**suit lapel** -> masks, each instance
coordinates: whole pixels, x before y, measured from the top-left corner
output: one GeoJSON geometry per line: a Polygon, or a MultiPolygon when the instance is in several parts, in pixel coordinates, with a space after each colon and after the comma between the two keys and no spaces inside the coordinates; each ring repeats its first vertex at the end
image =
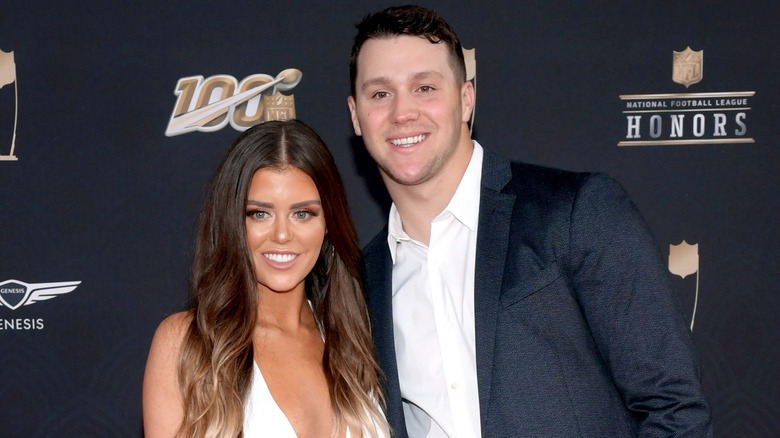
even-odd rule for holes
{"type": "MultiPolygon", "coordinates": [[[[511,215],[516,196],[499,193],[511,178],[511,169],[508,161],[486,150],[483,160],[480,207],[475,268],[475,326],[478,384],[481,422],[484,428],[486,424],[491,388],[493,357],[499,301],[505,262],[509,243],[511,215]]],[[[367,282],[366,286],[368,303],[372,321],[372,328],[378,360],[386,378],[387,416],[396,437],[405,437],[406,433],[395,354],[392,314],[392,263],[387,244],[387,227],[365,249],[367,282]]]]}
{"type": "Polygon", "coordinates": [[[372,330],[379,365],[385,374],[386,382],[387,420],[394,430],[393,436],[397,438],[406,437],[406,433],[395,353],[392,305],[392,261],[387,244],[387,227],[365,248],[367,302],[371,316],[372,330]]]}
{"type": "Polygon", "coordinates": [[[511,178],[511,169],[508,161],[485,150],[483,163],[479,221],[477,239],[477,252],[475,264],[475,327],[478,385],[481,421],[483,428],[486,424],[491,386],[493,358],[500,293],[510,237],[510,225],[515,196],[499,193],[511,178]]]}

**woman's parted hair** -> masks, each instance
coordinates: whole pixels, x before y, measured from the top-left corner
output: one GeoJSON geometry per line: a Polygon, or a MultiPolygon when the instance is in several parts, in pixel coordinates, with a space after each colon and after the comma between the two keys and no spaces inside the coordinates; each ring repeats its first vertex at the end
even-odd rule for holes
{"type": "Polygon", "coordinates": [[[234,141],[212,180],[200,218],[192,275],[193,298],[192,321],[183,345],[179,367],[179,381],[184,403],[184,418],[179,434],[188,437],[242,437],[243,409],[251,384],[253,364],[252,336],[258,303],[257,284],[251,254],[246,241],[245,211],[249,187],[256,171],[263,168],[280,169],[295,167],[310,176],[319,191],[327,230],[318,261],[306,279],[306,293],[325,337],[323,365],[328,382],[332,406],[336,415],[334,428],[345,421],[353,434],[385,425],[380,409],[384,402],[379,383],[379,369],[375,357],[362,285],[362,258],[355,229],[350,216],[342,181],[332,156],[319,136],[301,121],[267,121],[248,129],[234,141]]]}

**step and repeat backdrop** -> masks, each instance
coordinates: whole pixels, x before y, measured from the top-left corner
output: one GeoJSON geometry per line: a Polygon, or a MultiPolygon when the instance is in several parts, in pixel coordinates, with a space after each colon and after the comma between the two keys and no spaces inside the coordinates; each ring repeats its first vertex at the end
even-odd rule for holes
{"type": "MultiPolygon", "coordinates": [[[[390,203],[374,165],[352,131],[346,101],[349,90],[348,59],[355,25],[366,13],[391,5],[385,2],[139,1],[135,2],[3,0],[0,11],[0,437],[142,437],[141,386],[146,356],[155,327],[165,316],[186,307],[195,224],[207,181],[233,138],[249,126],[269,120],[299,118],[315,128],[331,148],[344,179],[361,240],[365,244],[384,224],[390,203]]],[[[436,9],[457,31],[465,47],[474,50],[473,80],[478,94],[472,134],[483,146],[513,159],[575,170],[605,171],[622,182],[643,213],[669,263],[669,274],[686,311],[702,363],[703,381],[712,404],[716,436],[767,437],[780,436],[780,228],[780,174],[779,6],[769,1],[719,2],[522,2],[499,0],[491,2],[429,2],[422,5],[436,9]]]]}

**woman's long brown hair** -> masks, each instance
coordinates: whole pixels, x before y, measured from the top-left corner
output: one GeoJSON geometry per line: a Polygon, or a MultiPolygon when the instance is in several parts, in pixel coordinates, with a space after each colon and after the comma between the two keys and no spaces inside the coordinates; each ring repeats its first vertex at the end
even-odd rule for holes
{"type": "Polygon", "coordinates": [[[251,384],[253,365],[252,333],[255,325],[258,296],[252,258],[246,242],[245,213],[248,190],[254,173],[261,168],[283,169],[291,166],[301,170],[311,177],[319,191],[328,232],[322,246],[319,259],[306,280],[306,294],[322,327],[325,343],[323,363],[334,413],[334,436],[344,422],[353,436],[362,436],[363,432],[373,436],[387,427],[380,407],[385,405],[379,382],[379,368],[375,357],[362,285],[362,261],[356,233],[348,208],[342,181],[332,156],[318,135],[301,121],[266,121],[247,130],[235,140],[213,179],[201,214],[193,267],[193,298],[192,319],[183,344],[179,364],[179,383],[184,402],[184,418],[178,434],[185,437],[241,437],[245,404],[251,384]]]}

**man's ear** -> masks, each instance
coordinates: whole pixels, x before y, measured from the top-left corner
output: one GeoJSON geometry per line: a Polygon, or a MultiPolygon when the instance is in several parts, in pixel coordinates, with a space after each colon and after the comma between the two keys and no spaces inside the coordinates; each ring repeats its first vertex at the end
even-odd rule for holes
{"type": "Polygon", "coordinates": [[[475,95],[473,85],[471,81],[465,81],[462,87],[461,91],[462,113],[462,122],[467,122],[471,121],[472,111],[474,107],[475,95]]]}
{"type": "Polygon", "coordinates": [[[362,133],[357,116],[356,104],[355,100],[353,96],[349,96],[347,100],[348,105],[351,116],[351,119],[353,126],[354,131],[357,136],[362,136],[362,133]]]}

